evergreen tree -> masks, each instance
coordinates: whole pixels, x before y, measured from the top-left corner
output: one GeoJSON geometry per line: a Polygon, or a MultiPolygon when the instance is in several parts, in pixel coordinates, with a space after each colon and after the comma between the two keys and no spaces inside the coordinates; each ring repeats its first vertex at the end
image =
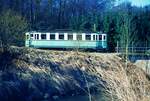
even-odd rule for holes
{"type": "Polygon", "coordinates": [[[16,13],[10,10],[8,11],[3,12],[0,16],[0,39],[4,45],[19,45],[19,46],[24,44],[24,34],[28,27],[28,24],[26,20],[16,13]]]}

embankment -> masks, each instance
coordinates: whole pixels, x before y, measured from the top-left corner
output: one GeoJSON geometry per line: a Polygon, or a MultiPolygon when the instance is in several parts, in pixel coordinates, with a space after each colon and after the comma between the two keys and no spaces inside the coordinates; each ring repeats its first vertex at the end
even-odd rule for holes
{"type": "Polygon", "coordinates": [[[96,92],[100,92],[102,91],[108,95],[110,95],[110,100],[129,101],[149,101],[150,97],[149,98],[150,86],[150,79],[142,69],[138,68],[130,62],[126,68],[124,60],[115,54],[89,53],[85,52],[67,51],[42,50],[37,49],[25,48],[11,47],[6,49],[0,53],[0,100],[3,101],[49,101],[57,99],[58,97],[67,96],[74,96],[80,94],[89,94],[89,88],[91,93],[96,92]]]}

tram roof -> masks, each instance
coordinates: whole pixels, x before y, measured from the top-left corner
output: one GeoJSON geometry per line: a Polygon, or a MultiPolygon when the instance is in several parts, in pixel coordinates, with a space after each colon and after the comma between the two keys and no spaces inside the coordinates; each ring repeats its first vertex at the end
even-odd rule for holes
{"type": "Polygon", "coordinates": [[[103,31],[96,32],[85,30],[87,31],[77,31],[65,29],[66,30],[62,29],[55,29],[57,30],[47,31],[30,31],[27,33],[80,33],[91,34],[89,33],[93,34],[91,33],[103,34],[107,34],[102,32],[103,31]]]}

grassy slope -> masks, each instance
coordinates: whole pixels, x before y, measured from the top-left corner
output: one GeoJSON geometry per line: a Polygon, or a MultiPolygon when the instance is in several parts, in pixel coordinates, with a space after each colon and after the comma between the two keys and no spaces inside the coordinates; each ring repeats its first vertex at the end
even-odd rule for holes
{"type": "Polygon", "coordinates": [[[150,81],[146,76],[145,72],[128,62],[128,68],[124,69],[125,65],[122,59],[117,56],[118,55],[112,54],[102,54],[78,52],[66,51],[54,51],[25,48],[12,47],[0,53],[0,92],[0,99],[4,101],[5,100],[12,100],[12,101],[17,99],[22,101],[41,100],[48,100],[53,99],[55,95],[72,95],[82,93],[87,93],[87,81],[89,86],[93,92],[98,91],[102,88],[104,88],[106,93],[112,95],[111,99],[115,99],[116,97],[120,100],[125,101],[147,101],[150,99],[148,95],[150,91],[150,81]]]}

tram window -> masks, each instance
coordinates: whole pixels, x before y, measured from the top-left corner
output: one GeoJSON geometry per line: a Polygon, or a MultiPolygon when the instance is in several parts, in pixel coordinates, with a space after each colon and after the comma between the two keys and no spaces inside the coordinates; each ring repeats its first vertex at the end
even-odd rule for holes
{"type": "Polygon", "coordinates": [[[50,34],[50,38],[51,40],[55,40],[55,34],[50,34]]]}
{"type": "Polygon", "coordinates": [[[73,35],[72,34],[68,34],[68,40],[73,40],[73,35]]]}
{"type": "Polygon", "coordinates": [[[77,40],[82,40],[82,35],[77,35],[77,40]]]}
{"type": "Polygon", "coordinates": [[[35,35],[34,34],[35,40],[37,35],[36,34],[35,35]]]}
{"type": "Polygon", "coordinates": [[[26,35],[26,39],[29,40],[29,35],[26,35]]]}
{"type": "Polygon", "coordinates": [[[30,34],[30,37],[33,37],[33,34],[30,34]]]}
{"type": "Polygon", "coordinates": [[[37,39],[39,39],[39,34],[37,34],[37,39]]]}
{"type": "Polygon", "coordinates": [[[59,38],[60,40],[64,40],[64,34],[59,34],[59,38]]]}
{"type": "Polygon", "coordinates": [[[46,39],[46,34],[41,34],[41,39],[46,39]]]}
{"type": "Polygon", "coordinates": [[[106,36],[104,34],[104,40],[106,40],[106,36]]]}
{"type": "Polygon", "coordinates": [[[99,35],[99,40],[102,40],[102,35],[99,35]]]}
{"type": "Polygon", "coordinates": [[[93,40],[96,40],[96,35],[93,35],[93,40]]]}
{"type": "Polygon", "coordinates": [[[98,35],[96,35],[96,40],[98,40],[98,35]]]}
{"type": "Polygon", "coordinates": [[[91,40],[91,35],[86,35],[86,40],[91,40]]]}

